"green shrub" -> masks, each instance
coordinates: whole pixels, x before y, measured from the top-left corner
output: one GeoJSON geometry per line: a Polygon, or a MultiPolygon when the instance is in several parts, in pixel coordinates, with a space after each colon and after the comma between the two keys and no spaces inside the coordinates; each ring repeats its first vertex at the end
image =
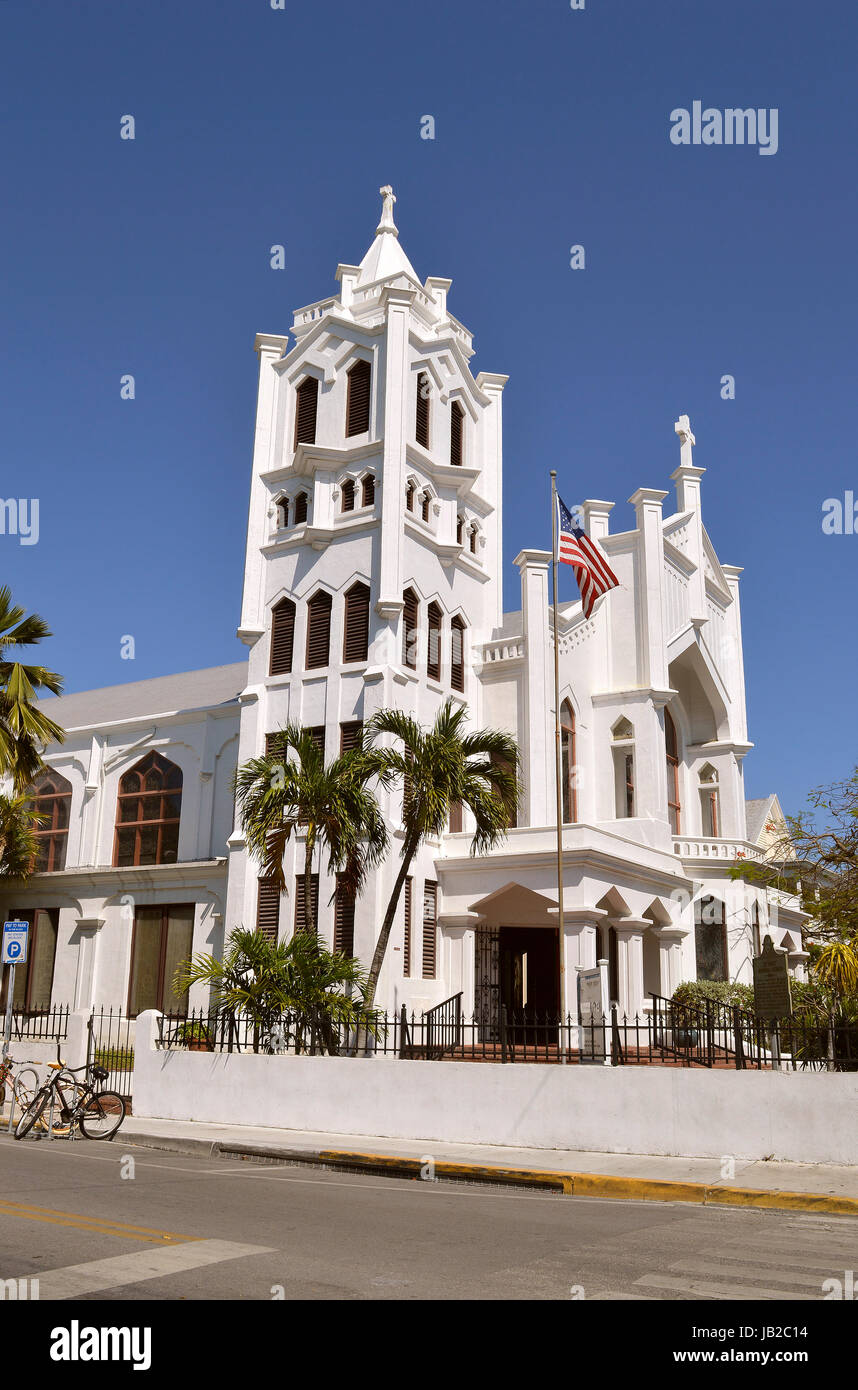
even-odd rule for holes
{"type": "Polygon", "coordinates": [[[696,980],[682,982],[676,989],[672,997],[675,1002],[703,1009],[707,1001],[729,1006],[737,1006],[749,1010],[753,1008],[753,990],[751,986],[734,982],[696,980]]]}

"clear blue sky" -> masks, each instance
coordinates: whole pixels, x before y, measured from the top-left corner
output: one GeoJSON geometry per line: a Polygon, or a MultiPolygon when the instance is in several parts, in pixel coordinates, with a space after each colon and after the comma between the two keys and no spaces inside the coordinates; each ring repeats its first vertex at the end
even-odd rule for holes
{"type": "Polygon", "coordinates": [[[590,0],[576,13],[566,0],[294,3],[276,12],[267,0],[6,0],[0,7],[3,335],[0,495],[41,499],[40,543],[28,547],[1,536],[2,574],[22,604],[45,615],[55,635],[41,650],[72,690],[242,659],[237,638],[256,383],[255,332],[287,332],[293,308],[335,291],[335,265],[362,257],[378,219],[380,183],[394,184],[402,242],[418,272],[453,277],[450,307],[476,334],[475,370],[505,371],[506,606],[517,607],[517,549],[548,544],[547,469],[558,467],[563,496],[615,499],[615,530],[633,524],[626,500],[637,486],[664,487],[679,458],[672,422],[687,411],[698,439],[706,524],[723,562],[746,566],[742,594],[752,752],[746,763],[748,796],[778,790],[788,809],[799,809],[810,786],[842,776],[855,760],[857,536],[821,534],[822,501],[858,487],[855,359],[857,10],[846,0],[719,0],[590,0]],[[711,107],[779,108],[779,152],[766,158],[752,148],[676,147],[668,140],[670,111],[699,99],[711,107]],[[136,375],[137,400],[120,401],[119,377],[136,375]],[[270,269],[268,247],[286,244],[286,270],[270,269]],[[568,268],[572,243],[586,246],[586,271],[568,268]],[[136,141],[119,140],[120,116],[135,115],[136,141]],[[436,117],[436,140],[419,139],[421,115],[436,117]],[[736,400],[720,400],[723,374],[736,376],[736,400]],[[120,660],[122,635],[135,636],[136,661],[120,660]]]}

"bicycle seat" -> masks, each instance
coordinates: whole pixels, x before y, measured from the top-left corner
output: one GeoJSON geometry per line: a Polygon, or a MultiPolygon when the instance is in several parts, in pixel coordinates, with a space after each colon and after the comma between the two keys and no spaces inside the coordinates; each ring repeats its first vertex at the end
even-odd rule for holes
{"type": "Polygon", "coordinates": [[[52,1062],[47,1064],[48,1069],[55,1070],[59,1071],[65,1069],[65,1062],[52,1062]]]}

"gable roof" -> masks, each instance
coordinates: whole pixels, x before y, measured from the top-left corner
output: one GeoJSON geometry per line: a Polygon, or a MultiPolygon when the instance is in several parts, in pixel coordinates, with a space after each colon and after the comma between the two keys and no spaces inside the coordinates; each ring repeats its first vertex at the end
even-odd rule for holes
{"type": "Polygon", "coordinates": [[[162,676],[39,700],[38,706],[65,730],[93,728],[124,720],[171,714],[237,702],[237,698],[247,681],[247,661],[162,676]]]}
{"type": "Polygon", "coordinates": [[[752,843],[758,843],[767,822],[772,805],[777,799],[775,794],[771,794],[765,798],[746,800],[746,814],[747,840],[752,843]]]}

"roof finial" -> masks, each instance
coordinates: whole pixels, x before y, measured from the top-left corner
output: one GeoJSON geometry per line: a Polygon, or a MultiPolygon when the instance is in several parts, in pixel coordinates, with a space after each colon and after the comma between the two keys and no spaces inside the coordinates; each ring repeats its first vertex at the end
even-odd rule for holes
{"type": "Polygon", "coordinates": [[[378,190],[383,198],[383,207],[381,219],[376,230],[376,235],[385,232],[390,232],[398,238],[399,233],[393,219],[393,208],[396,198],[391,185],[385,185],[378,190]]]}
{"type": "Polygon", "coordinates": [[[675,433],[679,436],[681,447],[681,466],[692,466],[692,448],[696,443],[695,437],[691,430],[689,416],[685,414],[680,416],[674,427],[675,433]]]}

